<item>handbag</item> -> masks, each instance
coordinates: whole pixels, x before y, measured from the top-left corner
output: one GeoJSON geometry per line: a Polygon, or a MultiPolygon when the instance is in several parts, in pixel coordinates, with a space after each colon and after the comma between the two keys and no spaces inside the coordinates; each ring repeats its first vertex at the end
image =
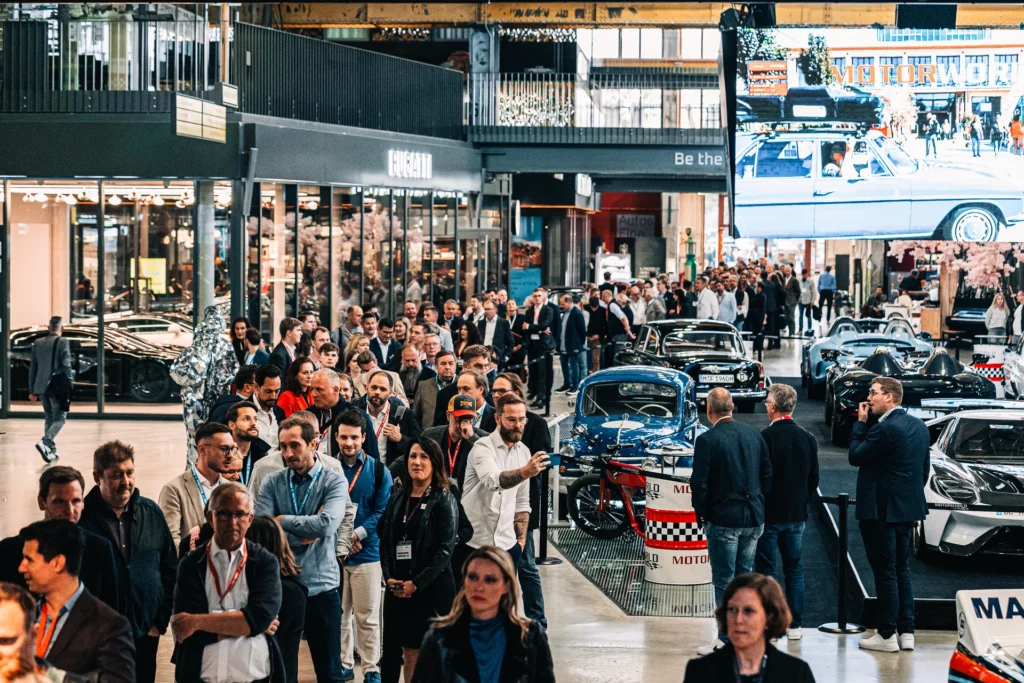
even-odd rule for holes
{"type": "Polygon", "coordinates": [[[51,358],[51,376],[47,385],[46,394],[58,401],[60,410],[65,412],[70,409],[71,397],[71,380],[62,372],[56,372],[56,362],[58,347],[63,339],[59,338],[54,342],[51,358]]]}

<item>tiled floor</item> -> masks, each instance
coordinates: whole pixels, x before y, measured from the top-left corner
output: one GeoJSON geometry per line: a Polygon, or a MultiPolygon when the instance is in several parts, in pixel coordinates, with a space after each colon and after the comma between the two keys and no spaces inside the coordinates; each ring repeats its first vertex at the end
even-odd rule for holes
{"type": "MultiPolygon", "coordinates": [[[[567,562],[541,569],[557,678],[561,681],[678,683],[682,679],[687,659],[694,657],[696,648],[711,639],[716,629],[711,619],[628,617],[567,562]]],[[[946,679],[949,658],[957,641],[954,633],[919,633],[917,651],[893,655],[871,654],[856,649],[857,636],[834,637],[807,628],[804,640],[789,645],[784,639],[779,646],[808,660],[818,681],[910,683],[933,683],[946,679]]],[[[184,435],[182,426],[169,422],[72,420],[58,438],[62,463],[78,467],[90,479],[92,451],[107,439],[120,439],[135,446],[139,488],[145,496],[155,498],[164,482],[181,471],[184,463],[184,435]]],[[[16,533],[20,527],[38,518],[35,483],[43,465],[33,446],[41,433],[42,420],[0,420],[0,530],[4,536],[16,533]]],[[[787,341],[783,351],[765,354],[769,373],[779,376],[798,375],[797,344],[787,341]]],[[[165,637],[160,653],[161,669],[158,680],[169,683],[174,679],[170,661],[171,641],[165,637]]],[[[300,681],[314,681],[307,653],[302,652],[300,681]]],[[[565,408],[565,398],[559,398],[552,409],[565,408]]]]}

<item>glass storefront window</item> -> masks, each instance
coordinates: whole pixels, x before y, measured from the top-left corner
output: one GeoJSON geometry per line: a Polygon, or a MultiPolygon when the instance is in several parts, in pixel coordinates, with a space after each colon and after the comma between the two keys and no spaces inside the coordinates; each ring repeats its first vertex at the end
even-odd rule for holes
{"type": "Polygon", "coordinates": [[[232,201],[232,186],[230,181],[216,181],[213,188],[214,210],[214,291],[215,301],[226,314],[230,309],[231,281],[230,271],[231,253],[230,225],[232,201]]]}
{"type": "Polygon", "coordinates": [[[359,221],[361,213],[359,205],[360,197],[359,188],[341,187],[332,189],[333,198],[331,227],[333,246],[333,277],[331,281],[333,306],[329,323],[322,318],[321,322],[333,330],[342,324],[345,312],[350,305],[358,304],[361,289],[360,270],[362,259],[362,252],[359,221]]]}
{"type": "Polygon", "coordinates": [[[398,246],[401,242],[403,197],[398,196],[401,192],[383,188],[367,188],[364,199],[364,228],[363,251],[365,256],[364,285],[362,296],[363,309],[376,308],[381,315],[390,318],[394,315],[393,306],[396,295],[394,291],[395,283],[401,288],[400,268],[401,264],[398,246]]]}
{"type": "Polygon", "coordinates": [[[259,285],[261,330],[272,347],[279,341],[278,327],[283,318],[295,315],[295,268],[296,264],[295,249],[295,203],[297,196],[294,186],[264,182],[261,187],[261,207],[259,227],[260,237],[259,241],[260,275],[259,285]]]}
{"type": "Polygon", "coordinates": [[[420,191],[415,191],[410,194],[406,238],[406,252],[407,264],[405,290],[401,298],[397,300],[396,308],[400,308],[405,300],[411,300],[419,304],[424,298],[423,281],[422,277],[424,269],[424,254],[429,233],[430,219],[430,200],[428,194],[420,191]]]}
{"type": "Polygon", "coordinates": [[[299,223],[298,232],[299,246],[298,253],[300,280],[299,313],[310,311],[315,312],[322,324],[330,324],[329,293],[329,257],[331,197],[330,188],[317,186],[299,186],[298,191],[298,209],[299,223]]]}

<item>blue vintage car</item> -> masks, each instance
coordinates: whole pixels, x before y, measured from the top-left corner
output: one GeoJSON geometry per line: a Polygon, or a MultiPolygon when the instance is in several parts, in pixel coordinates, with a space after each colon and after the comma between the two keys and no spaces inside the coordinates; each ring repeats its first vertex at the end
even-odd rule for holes
{"type": "Polygon", "coordinates": [[[859,362],[865,359],[881,346],[887,347],[892,355],[899,360],[910,354],[918,353],[927,356],[932,350],[932,345],[928,340],[917,335],[908,321],[898,317],[887,319],[854,319],[844,316],[835,318],[826,337],[805,342],[801,356],[801,379],[809,398],[817,399],[824,398],[827,370],[839,360],[846,362],[859,362]]]}
{"type": "MultiPolygon", "coordinates": [[[[577,393],[572,437],[560,443],[562,455],[601,455],[614,451],[615,460],[638,465],[651,460],[653,465],[692,467],[692,448],[697,435],[705,430],[698,418],[694,381],[685,373],[675,369],[638,366],[620,366],[599,371],[582,380],[577,393]]],[[[573,478],[581,474],[575,462],[562,460],[559,473],[565,478],[573,478]]]]}

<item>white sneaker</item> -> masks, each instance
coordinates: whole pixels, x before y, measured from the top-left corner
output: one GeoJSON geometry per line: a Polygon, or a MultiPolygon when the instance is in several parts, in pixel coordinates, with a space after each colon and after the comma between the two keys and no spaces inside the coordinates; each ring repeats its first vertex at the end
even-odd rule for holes
{"type": "Polygon", "coordinates": [[[915,637],[913,633],[906,633],[904,634],[899,634],[898,638],[899,642],[899,646],[901,650],[915,650],[915,637]]]}
{"type": "Polygon", "coordinates": [[[798,627],[794,628],[787,628],[787,639],[792,641],[802,639],[802,628],[798,627]]]}
{"type": "Polygon", "coordinates": [[[860,649],[875,651],[897,653],[900,649],[900,645],[895,633],[888,638],[884,638],[877,632],[869,638],[862,638],[859,642],[860,649]]]}
{"type": "Polygon", "coordinates": [[[705,656],[710,654],[715,651],[725,647],[725,643],[717,638],[712,643],[697,648],[697,654],[701,656],[705,656]]]}
{"type": "Polygon", "coordinates": [[[41,456],[45,463],[49,464],[56,460],[57,456],[55,450],[51,449],[44,441],[41,440],[34,445],[37,451],[41,456]]]}

